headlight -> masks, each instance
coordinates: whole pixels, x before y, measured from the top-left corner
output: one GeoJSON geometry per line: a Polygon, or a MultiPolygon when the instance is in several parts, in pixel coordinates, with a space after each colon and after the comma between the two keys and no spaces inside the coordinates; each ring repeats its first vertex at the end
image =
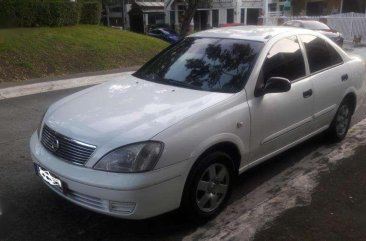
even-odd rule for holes
{"type": "Polygon", "coordinates": [[[142,172],[152,170],[155,166],[160,157],[161,153],[163,149],[163,143],[154,141],[148,141],[146,142],[137,143],[121,147],[110,152],[100,159],[94,167],[94,169],[121,173],[126,172],[142,172]]]}

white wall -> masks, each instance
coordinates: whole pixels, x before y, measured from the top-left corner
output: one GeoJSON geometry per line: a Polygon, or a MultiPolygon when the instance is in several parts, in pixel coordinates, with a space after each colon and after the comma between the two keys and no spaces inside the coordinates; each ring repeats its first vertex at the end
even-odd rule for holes
{"type": "Polygon", "coordinates": [[[219,9],[219,24],[225,24],[227,19],[227,9],[219,9]]]}

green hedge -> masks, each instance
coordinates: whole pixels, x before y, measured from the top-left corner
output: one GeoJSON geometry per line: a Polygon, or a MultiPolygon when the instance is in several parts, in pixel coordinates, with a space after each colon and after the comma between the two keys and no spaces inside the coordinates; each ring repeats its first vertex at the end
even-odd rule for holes
{"type": "Polygon", "coordinates": [[[81,14],[80,23],[87,24],[99,24],[101,18],[102,4],[99,2],[83,2],[81,8],[81,14]]]}
{"type": "Polygon", "coordinates": [[[15,26],[16,24],[15,8],[15,4],[14,0],[0,0],[0,27],[8,27],[15,26]]]}
{"type": "Polygon", "coordinates": [[[80,15],[79,5],[77,3],[73,2],[51,2],[47,4],[45,4],[49,6],[45,8],[46,11],[44,17],[41,17],[42,21],[46,22],[48,19],[48,23],[45,25],[52,26],[60,26],[75,25],[79,23],[80,15]]]}
{"type": "Polygon", "coordinates": [[[82,15],[82,23],[93,24],[99,24],[101,13],[101,2],[73,2],[61,0],[0,0],[0,27],[23,27],[46,26],[60,26],[75,25],[79,23],[80,15],[82,15]]]}

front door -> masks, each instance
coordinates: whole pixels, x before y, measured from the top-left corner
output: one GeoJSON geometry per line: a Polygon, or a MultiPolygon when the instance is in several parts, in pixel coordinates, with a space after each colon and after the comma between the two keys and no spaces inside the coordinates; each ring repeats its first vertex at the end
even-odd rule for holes
{"type": "Polygon", "coordinates": [[[312,132],[313,97],[311,80],[307,77],[305,63],[302,50],[300,47],[297,36],[283,38],[275,43],[267,54],[266,58],[263,64],[256,88],[263,88],[267,80],[272,77],[281,77],[286,78],[291,81],[291,89],[287,92],[266,94],[262,96],[254,97],[249,102],[251,113],[251,161],[260,161],[270,157],[301,140],[303,137],[312,132]]]}

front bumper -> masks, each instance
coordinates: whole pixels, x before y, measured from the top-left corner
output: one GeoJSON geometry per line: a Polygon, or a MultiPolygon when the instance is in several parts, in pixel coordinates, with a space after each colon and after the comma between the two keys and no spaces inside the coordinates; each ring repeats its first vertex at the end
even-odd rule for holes
{"type": "Polygon", "coordinates": [[[61,196],[78,205],[97,212],[113,216],[129,219],[143,219],[155,216],[175,209],[179,207],[185,181],[187,165],[188,161],[183,161],[167,167],[143,173],[113,173],[101,171],[68,163],[58,158],[50,153],[43,147],[39,141],[36,133],[33,133],[30,143],[31,155],[34,163],[56,175],[62,182],[65,187],[63,191],[45,182],[51,189],[61,196]]]}

